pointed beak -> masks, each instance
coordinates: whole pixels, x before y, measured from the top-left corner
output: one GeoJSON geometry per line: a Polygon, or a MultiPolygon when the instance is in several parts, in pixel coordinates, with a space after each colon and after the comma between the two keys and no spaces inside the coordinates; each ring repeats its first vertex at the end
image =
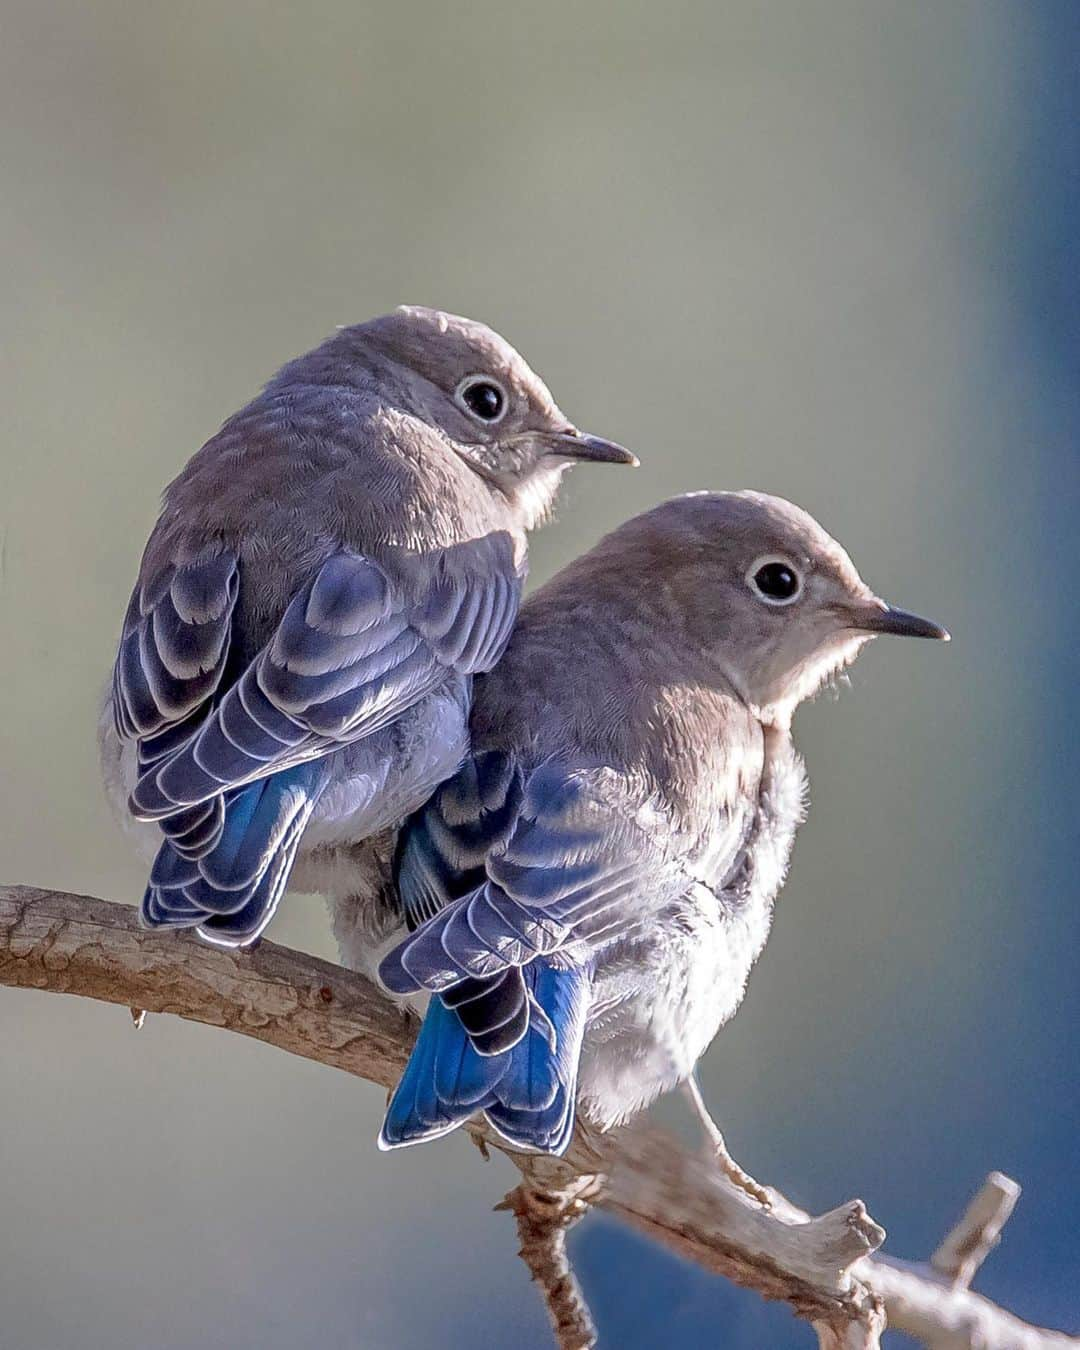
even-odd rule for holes
{"type": "Polygon", "coordinates": [[[585,434],[572,428],[567,431],[545,438],[552,454],[572,460],[617,464],[637,467],[640,463],[635,455],[616,442],[585,434]]]}
{"type": "Polygon", "coordinates": [[[861,606],[851,615],[851,626],[862,632],[921,638],[947,642],[951,640],[949,632],[936,623],[907,611],[893,607],[881,600],[874,600],[865,606],[861,606]]]}

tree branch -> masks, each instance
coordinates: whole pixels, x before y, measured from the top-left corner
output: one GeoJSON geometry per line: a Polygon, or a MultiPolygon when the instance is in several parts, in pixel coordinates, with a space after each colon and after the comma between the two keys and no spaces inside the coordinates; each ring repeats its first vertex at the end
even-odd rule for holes
{"type": "Polygon", "coordinates": [[[516,1218],[521,1247],[519,1253],[544,1297],[559,1350],[591,1350],[597,1341],[597,1333],[582,1292],[569,1263],[565,1237],[567,1230],[586,1213],[600,1186],[598,1177],[585,1176],[561,1191],[536,1190],[524,1182],[508,1194],[495,1210],[511,1210],[516,1218]]]}
{"type": "MultiPolygon", "coordinates": [[[[507,1153],[523,1173],[523,1185],[508,1199],[518,1218],[525,1258],[542,1287],[556,1325],[567,1324],[565,1345],[588,1346],[591,1323],[565,1260],[564,1230],[589,1199],[683,1256],[768,1298],[785,1300],[814,1327],[828,1350],[867,1350],[879,1343],[883,1304],[891,1327],[909,1332],[935,1350],[1080,1350],[1080,1339],[1028,1326],[964,1286],[963,1271],[974,1272],[1005,1219],[1004,1205],[975,1204],[937,1254],[946,1272],[872,1256],[885,1237],[857,1199],[813,1219],[773,1192],[773,1208],[768,1213],[661,1132],[638,1125],[603,1135],[581,1126],[563,1160],[516,1154],[480,1123],[468,1127],[476,1140],[507,1153]],[[545,1224],[533,1222],[552,1196],[559,1197],[545,1224]]],[[[132,908],[86,897],[19,886],[0,887],[0,984],[74,994],[225,1028],[389,1088],[404,1067],[418,1025],[414,1016],[396,1006],[361,975],[268,942],[243,953],[207,946],[186,935],[143,933],[132,908]]]]}
{"type": "Polygon", "coordinates": [[[996,1171],[990,1174],[959,1220],[929,1260],[933,1269],[949,1279],[955,1286],[967,1288],[983,1262],[1000,1240],[1001,1230],[1013,1211],[1021,1193],[1021,1188],[1015,1181],[996,1171]]]}

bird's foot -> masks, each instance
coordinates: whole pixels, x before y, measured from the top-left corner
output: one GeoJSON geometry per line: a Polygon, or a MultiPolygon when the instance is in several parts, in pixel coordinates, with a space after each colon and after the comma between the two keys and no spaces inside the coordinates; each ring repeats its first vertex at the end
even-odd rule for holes
{"type": "Polygon", "coordinates": [[[705,1139],[703,1152],[708,1164],[717,1166],[728,1181],[767,1210],[771,1208],[772,1202],[768,1191],[738,1165],[729,1153],[722,1133],[708,1111],[695,1075],[691,1074],[683,1085],[683,1090],[701,1126],[705,1139]]]}
{"type": "Polygon", "coordinates": [[[772,1202],[768,1190],[737,1164],[728,1151],[722,1137],[718,1141],[710,1140],[703,1149],[708,1163],[716,1165],[727,1180],[735,1187],[757,1202],[765,1210],[771,1209],[772,1202]]]}

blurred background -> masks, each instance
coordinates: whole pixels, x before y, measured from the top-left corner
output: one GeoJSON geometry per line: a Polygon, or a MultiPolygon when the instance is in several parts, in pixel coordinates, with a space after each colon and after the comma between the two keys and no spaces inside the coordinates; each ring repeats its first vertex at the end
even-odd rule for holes
{"type": "MultiPolygon", "coordinates": [[[[818,0],[797,4],[549,1],[541,6],[418,3],[4,0],[0,4],[0,345],[3,688],[0,875],[134,902],[144,885],[98,790],[94,721],[130,587],[162,484],[278,365],[334,328],[415,301],[486,319],[525,352],[572,418],[639,451],[640,471],[578,470],[531,556],[539,581],[621,519],[678,490],[752,486],[793,497],[839,536],[876,589],[952,628],[952,648],[881,641],[862,658],[843,696],[804,709],[796,728],[812,777],[812,811],[745,1007],[704,1061],[704,1089],[740,1162],[817,1213],[860,1194],[900,1255],[926,1258],[990,1167],[1015,1175],[1026,1194],[978,1286],[1028,1319],[1080,1331],[1077,792],[1077,512],[1080,505],[1080,10],[1072,0],[818,0]]],[[[384,1099],[376,1088],[242,1039],[154,1016],[137,1036],[124,1009],[0,989],[0,1300],[5,1350],[548,1346],[547,1320],[516,1255],[511,1221],[490,1211],[513,1178],[460,1138],[388,1158],[373,1147],[384,1099]]],[[[609,1221],[593,1218],[574,1232],[573,1253],[607,1346],[802,1347],[813,1337],[785,1311],[682,1264],[609,1221]]],[[[332,956],[322,903],[302,896],[284,905],[273,938],[332,956]]]]}

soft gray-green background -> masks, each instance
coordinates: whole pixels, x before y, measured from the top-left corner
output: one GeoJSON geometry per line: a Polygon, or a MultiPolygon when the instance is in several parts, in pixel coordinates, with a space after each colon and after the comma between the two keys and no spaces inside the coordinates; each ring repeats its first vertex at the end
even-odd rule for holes
{"type": "MultiPolygon", "coordinates": [[[[143,887],[97,789],[94,726],[99,691],[160,486],[275,367],[331,330],[409,300],[483,317],[521,347],[577,421],[639,450],[640,471],[579,470],[532,556],[540,580],[618,520],[680,489],[753,486],[787,494],[820,516],[883,593],[949,624],[953,647],[879,642],[855,668],[851,690],[799,716],[814,798],[772,939],[742,1012],[705,1061],[704,1085],[744,1165],[816,1210],[861,1193],[901,1254],[925,1257],[989,1166],[1015,1173],[1029,1191],[981,1285],[1028,1316],[1078,1328],[1076,748],[1077,260],[1078,11],[1074,3],[846,0],[688,3],[412,4],[3,0],[0,6],[0,366],[3,686],[1,876],[134,900],[143,887]]],[[[489,1212],[510,1176],[457,1139],[388,1159],[374,1150],[382,1094],[360,1082],[220,1033],[153,1018],[137,1037],[122,1009],[0,990],[0,1340],[5,1350],[136,1350],[546,1346],[548,1334],[504,1217],[489,1212]]],[[[581,1271],[609,1346],[803,1347],[810,1337],[788,1317],[597,1220],[574,1236],[581,1271]]],[[[273,937],[329,954],[319,902],[287,903],[273,937]]]]}

